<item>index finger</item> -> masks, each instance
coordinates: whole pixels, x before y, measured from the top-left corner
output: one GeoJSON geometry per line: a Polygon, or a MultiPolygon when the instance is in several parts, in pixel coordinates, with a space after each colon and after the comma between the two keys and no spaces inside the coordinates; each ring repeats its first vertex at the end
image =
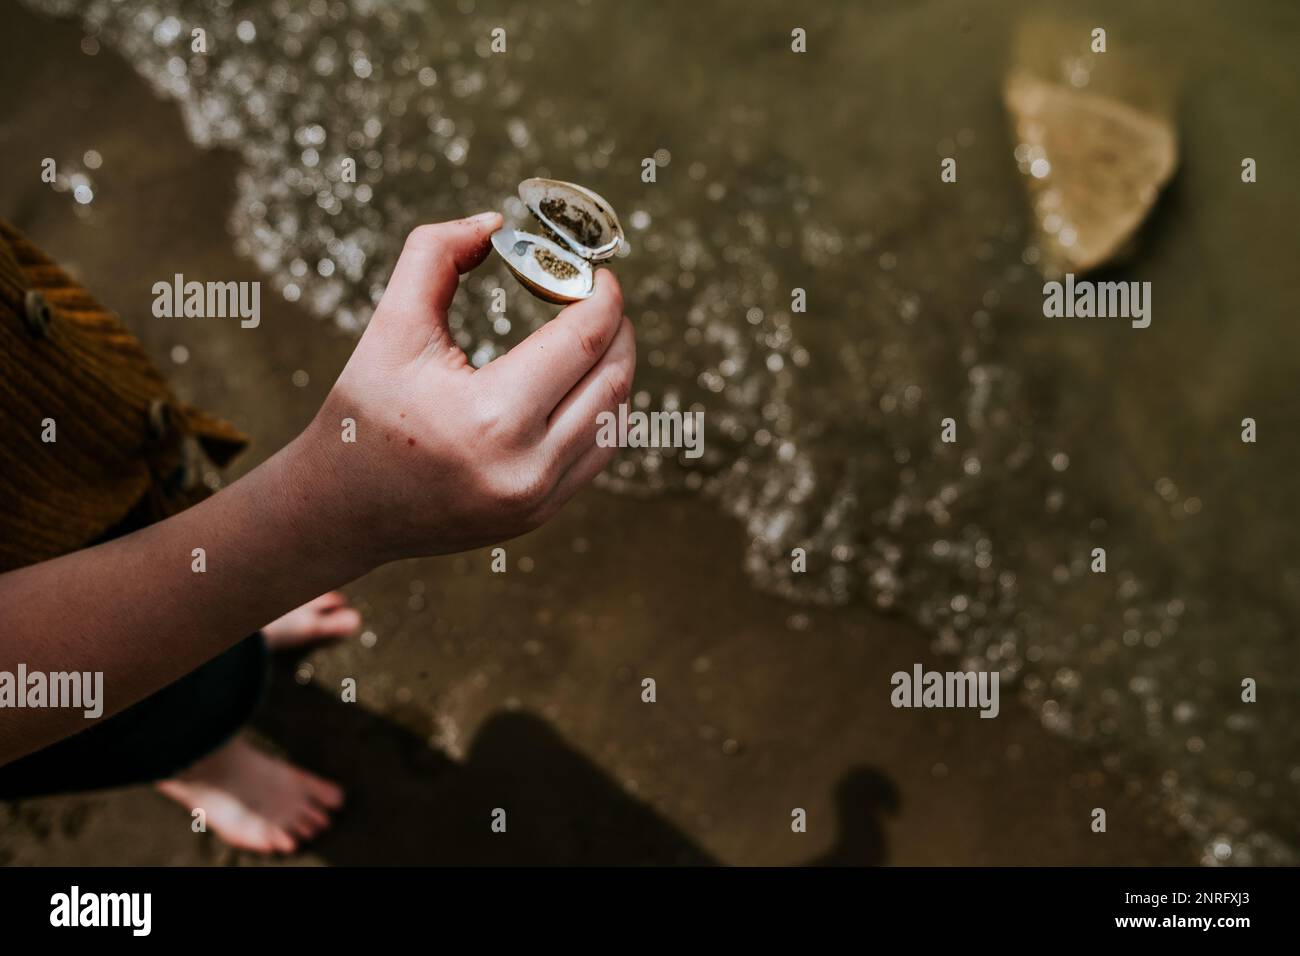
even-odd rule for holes
{"type": "Polygon", "coordinates": [[[603,269],[596,272],[594,293],[588,298],[572,304],[505,355],[492,362],[477,374],[488,373],[498,379],[501,387],[512,391],[517,400],[533,408],[538,417],[544,419],[603,356],[617,334],[623,315],[623,300],[620,286],[612,273],[603,269]]]}

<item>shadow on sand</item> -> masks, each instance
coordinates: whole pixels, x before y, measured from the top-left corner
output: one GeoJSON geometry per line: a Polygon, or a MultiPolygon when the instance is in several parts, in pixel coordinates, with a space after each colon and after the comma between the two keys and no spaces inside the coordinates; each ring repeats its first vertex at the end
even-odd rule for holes
{"type": "MultiPolygon", "coordinates": [[[[719,865],[718,861],[658,813],[627,793],[617,782],[564,741],[546,722],[529,713],[505,711],[485,721],[463,762],[452,760],[414,733],[359,706],[343,705],[317,685],[300,686],[292,678],[292,663],[279,662],[271,688],[272,705],[264,708],[253,725],[285,749],[293,760],[346,784],[350,800],[336,826],[312,846],[315,854],[336,865],[719,865]],[[505,809],[508,838],[491,831],[493,809],[505,809]]],[[[883,816],[898,812],[900,801],[896,787],[876,768],[860,767],[847,774],[837,788],[838,838],[831,851],[809,862],[810,866],[880,865],[888,860],[883,816]]]]}

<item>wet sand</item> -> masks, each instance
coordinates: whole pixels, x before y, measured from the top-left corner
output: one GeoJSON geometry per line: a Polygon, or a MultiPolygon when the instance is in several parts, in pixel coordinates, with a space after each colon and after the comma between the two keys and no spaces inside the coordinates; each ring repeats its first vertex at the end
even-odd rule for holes
{"type": "MultiPolygon", "coordinates": [[[[573,863],[703,862],[786,865],[813,862],[916,864],[1102,864],[1195,862],[1195,851],[1150,802],[1128,793],[1094,753],[1051,735],[1007,693],[998,719],[891,708],[888,676],[919,661],[940,670],[954,665],[932,652],[920,630],[860,609],[812,610],[756,593],[743,574],[744,531],[702,500],[639,499],[586,491],[548,527],[508,545],[509,573],[492,575],[488,552],[387,566],[348,587],[377,641],[322,650],[281,671],[259,730],[310,767],[337,778],[353,795],[335,830],[294,861],[307,863],[474,862],[573,863]],[[488,838],[489,812],[501,805],[511,814],[509,840],[488,838]],[[338,703],[339,680],[357,678],[360,703],[338,703]],[[1090,810],[1107,808],[1108,833],[1090,832],[1090,810]],[[657,679],[658,703],[640,702],[640,679],[657,679]],[[808,833],[791,833],[790,812],[807,809],[808,833]]],[[[0,72],[7,94],[0,112],[0,212],[67,266],[138,334],[182,396],[240,424],[255,440],[231,478],[265,459],[308,421],[351,351],[350,338],[264,289],[261,328],[243,331],[236,321],[153,319],[151,285],[178,272],[195,279],[263,280],[252,263],[236,257],[226,223],[239,164],[229,153],[199,151],[188,142],[175,105],[160,100],[113,54],[82,55],[79,28],[5,5],[0,72]],[[89,218],[77,217],[72,199],[39,182],[40,159],[79,157],[93,147],[105,157],[89,218]],[[170,356],[179,343],[189,350],[183,365],[170,356]]],[[[139,864],[255,862],[191,831],[187,815],[144,788],[0,805],[0,864],[139,864]]]]}

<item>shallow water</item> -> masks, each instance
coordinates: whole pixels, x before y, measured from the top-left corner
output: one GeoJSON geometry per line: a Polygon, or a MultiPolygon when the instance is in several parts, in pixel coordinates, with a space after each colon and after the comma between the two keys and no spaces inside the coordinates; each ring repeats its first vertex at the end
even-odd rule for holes
{"type": "MultiPolygon", "coordinates": [[[[502,207],[515,226],[529,224],[513,187],[531,174],[573,179],[600,191],[621,213],[633,251],[615,264],[639,338],[638,405],[704,409],[706,457],[685,463],[648,452],[622,457],[606,483],[629,494],[682,490],[706,495],[743,522],[752,543],[745,563],[755,585],[806,603],[864,602],[917,621],[965,665],[1001,667],[1051,729],[1101,749],[1112,768],[1162,782],[1157,798],[1202,843],[1206,863],[1289,862],[1300,844],[1295,631],[1300,584],[1291,477],[1296,469],[1296,223],[1300,200],[1282,170],[1297,144],[1293,53],[1300,17],[1285,4],[1256,4],[1248,21],[1230,4],[1096,5],[1078,30],[1078,4],[981,3],[973,17],[962,3],[824,5],[795,22],[775,4],[476,4],[277,2],[267,5],[41,0],[34,8],[80,16],[93,40],[119,52],[158,89],[179,100],[194,141],[235,150],[244,164],[230,221],[232,240],[288,298],[349,329],[361,329],[411,225],[502,207]],[[1042,318],[1034,239],[998,89],[1009,65],[1027,60],[1043,73],[1078,68],[1068,37],[1085,37],[1094,22],[1107,27],[1113,52],[1092,63],[1088,83],[1172,112],[1181,140],[1180,170],[1132,257],[1113,277],[1153,282],[1153,326],[1042,318]],[[939,157],[959,158],[959,185],[938,182],[939,157]],[[1239,183],[1243,155],[1260,160],[1260,183],[1239,183]],[[189,54],[189,29],[208,30],[207,57],[189,54]],[[809,54],[790,53],[789,29],[808,29],[809,54]],[[357,159],[358,185],[339,183],[339,159],[357,159]],[[1239,442],[1241,417],[1260,421],[1258,444],[1239,442]],[[1242,677],[1260,681],[1259,704],[1240,703],[1242,677]],[[1090,550],[1107,548],[1108,573],[1089,573],[1090,550]],[[940,419],[958,421],[959,442],[939,442],[940,419]],[[808,573],[790,572],[794,547],[808,549],[808,573]],[[495,27],[507,30],[507,54],[489,52],[495,27]],[[657,183],[640,182],[643,158],[657,159],[657,183]],[[791,314],[793,288],[807,290],[808,312],[791,314]]],[[[555,313],[523,292],[494,258],[470,277],[452,320],[463,348],[481,366],[555,313]],[[496,287],[509,296],[504,317],[488,311],[496,287]]]]}

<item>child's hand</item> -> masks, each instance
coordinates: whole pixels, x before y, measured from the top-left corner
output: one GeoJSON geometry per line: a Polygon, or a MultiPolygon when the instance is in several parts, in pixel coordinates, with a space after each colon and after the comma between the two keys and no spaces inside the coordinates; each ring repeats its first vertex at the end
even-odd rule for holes
{"type": "MultiPolygon", "coordinates": [[[[592,298],[571,306],[508,354],[474,371],[449,334],[447,313],[461,273],[480,263],[501,217],[490,214],[470,220],[422,227],[412,233],[370,325],[313,423],[291,445],[215,495],[163,521],[120,538],[0,575],[0,607],[4,608],[4,651],[38,671],[103,671],[109,692],[102,713],[109,716],[169,684],[291,608],[393,559],[470,548],[512,537],[539,525],[605,466],[614,450],[595,446],[596,416],[627,399],[634,367],[633,334],[614,278],[600,272],[592,298]],[[345,442],[347,419],[355,422],[355,443],[345,442]]],[[[0,720],[0,765],[82,729],[84,717],[73,708],[29,708],[0,720]]]]}
{"type": "Polygon", "coordinates": [[[502,217],[491,212],[474,218],[416,228],[409,236],[386,291],[364,335],[313,424],[298,442],[301,479],[334,523],[333,546],[359,550],[372,565],[396,558],[463,550],[507,539],[539,526],[607,465],[615,450],[595,445],[596,415],[627,400],[633,378],[635,349],[632,325],[623,315],[619,284],[608,271],[598,272],[593,297],[570,306],[507,354],[476,371],[448,331],[448,310],[461,274],[481,263],[502,217]],[[355,443],[344,442],[345,419],[355,420],[355,443]]]}

